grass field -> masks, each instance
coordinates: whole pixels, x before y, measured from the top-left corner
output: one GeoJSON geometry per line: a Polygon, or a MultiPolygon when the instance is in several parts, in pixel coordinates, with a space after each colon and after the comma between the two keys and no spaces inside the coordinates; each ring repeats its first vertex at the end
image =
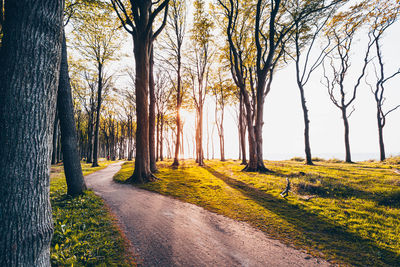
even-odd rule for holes
{"type": "MultiPolygon", "coordinates": [[[[50,196],[51,200],[54,224],[54,233],[51,245],[51,262],[52,266],[133,266],[134,262],[132,257],[128,250],[126,242],[100,197],[96,196],[92,191],[88,191],[83,195],[73,198],[66,195],[66,187],[65,178],[62,165],[53,165],[51,169],[51,187],[50,196]]],[[[108,161],[101,161],[99,167],[91,168],[91,164],[86,164],[82,163],[83,173],[86,175],[104,168],[112,162],[108,161]]]]}
{"type": "MultiPolygon", "coordinates": [[[[156,176],[162,180],[140,186],[140,187],[189,202],[234,219],[245,221],[272,237],[338,264],[361,266],[400,266],[400,175],[394,172],[395,168],[400,167],[398,159],[390,159],[386,163],[368,162],[352,164],[345,164],[337,160],[325,161],[319,159],[314,166],[307,166],[295,160],[287,161],[266,162],[266,166],[274,172],[269,174],[247,173],[240,170],[244,167],[236,161],[206,161],[206,167],[199,167],[192,161],[185,161],[179,169],[172,169],[169,161],[158,163],[159,172],[156,176]],[[286,177],[291,180],[291,190],[286,200],[279,195],[286,185],[286,177]]],[[[113,179],[124,182],[133,172],[133,163],[128,161],[113,179]]]]}

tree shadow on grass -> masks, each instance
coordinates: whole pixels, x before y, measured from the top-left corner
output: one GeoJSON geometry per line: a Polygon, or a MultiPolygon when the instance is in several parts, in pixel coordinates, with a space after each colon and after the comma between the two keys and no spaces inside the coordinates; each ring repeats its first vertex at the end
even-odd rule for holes
{"type": "Polygon", "coordinates": [[[278,198],[243,182],[234,179],[208,166],[204,168],[217,178],[223,181],[229,186],[239,191],[244,195],[250,198],[266,209],[274,213],[293,225],[302,234],[306,241],[310,243],[310,247],[316,247],[330,257],[357,266],[400,266],[400,255],[384,248],[379,247],[372,241],[350,232],[343,227],[330,222],[326,219],[311,213],[294,204],[290,204],[286,200],[278,198]]]}

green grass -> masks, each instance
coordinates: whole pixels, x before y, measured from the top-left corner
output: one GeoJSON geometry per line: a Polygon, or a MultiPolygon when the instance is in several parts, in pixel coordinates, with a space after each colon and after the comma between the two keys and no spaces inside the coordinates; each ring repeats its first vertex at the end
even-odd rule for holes
{"type": "MultiPolygon", "coordinates": [[[[62,165],[52,166],[51,173],[51,187],[50,196],[51,200],[54,224],[54,233],[51,245],[51,262],[52,266],[130,266],[134,265],[133,259],[128,249],[127,242],[116,225],[113,218],[105,206],[101,198],[97,196],[91,191],[87,191],[83,195],[73,198],[66,195],[66,187],[65,178],[62,165]]],[[[86,175],[104,168],[112,162],[106,161],[102,161],[99,167],[91,168],[91,164],[86,164],[82,163],[83,173],[86,175]]]]}
{"type": "MultiPolygon", "coordinates": [[[[198,167],[191,161],[185,161],[184,165],[178,169],[170,169],[171,162],[158,163],[159,171],[157,175],[161,180],[140,186],[140,187],[189,202],[234,219],[244,221],[263,231],[269,236],[339,264],[361,266],[400,266],[400,175],[396,174],[391,167],[400,168],[398,160],[390,159],[386,163],[370,162],[348,164],[333,160],[315,162],[316,166],[308,166],[295,160],[291,161],[266,162],[267,167],[275,172],[270,174],[247,173],[240,170],[244,167],[237,161],[206,161],[206,167],[198,167]],[[292,189],[286,200],[279,196],[286,184],[286,177],[290,177],[292,189]]],[[[129,161],[113,179],[124,181],[132,174],[133,164],[129,161]]]]}

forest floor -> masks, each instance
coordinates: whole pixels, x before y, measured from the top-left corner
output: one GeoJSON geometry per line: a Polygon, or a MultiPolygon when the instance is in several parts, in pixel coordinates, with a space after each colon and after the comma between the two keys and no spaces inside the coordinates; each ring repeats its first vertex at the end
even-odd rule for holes
{"type": "MultiPolygon", "coordinates": [[[[67,188],[62,164],[58,164],[51,167],[50,193],[54,225],[54,232],[51,244],[51,266],[130,266],[134,265],[134,258],[129,250],[130,244],[120,231],[116,224],[115,220],[101,198],[89,190],[82,195],[73,198],[66,195],[67,188]]],[[[113,162],[110,161],[99,161],[100,167],[91,168],[91,164],[82,163],[82,169],[84,176],[105,168],[113,162]]]]}
{"type": "MultiPolygon", "coordinates": [[[[191,203],[211,211],[239,221],[243,221],[260,230],[270,238],[278,240],[279,248],[289,246],[306,251],[316,257],[321,257],[333,264],[361,266],[400,266],[400,176],[396,170],[400,168],[400,160],[395,158],[382,163],[374,162],[363,162],[352,164],[346,164],[336,160],[326,161],[315,159],[315,166],[308,166],[296,161],[266,161],[266,166],[274,173],[263,174],[242,172],[243,166],[237,161],[222,162],[215,160],[205,162],[206,167],[198,167],[193,161],[187,160],[177,169],[172,169],[170,161],[158,163],[159,172],[157,176],[160,180],[139,187],[191,203]],[[291,180],[291,190],[288,197],[284,199],[279,195],[286,185],[286,177],[291,180]]],[[[128,231],[133,231],[133,236],[150,231],[146,245],[138,241],[136,247],[143,249],[145,253],[151,253],[162,248],[165,255],[174,255],[179,244],[191,249],[204,243],[209,245],[215,253],[222,254],[235,251],[231,249],[218,251],[216,243],[223,243],[220,233],[227,233],[229,241],[236,234],[240,235],[241,228],[248,224],[237,224],[239,228],[232,230],[229,224],[221,223],[224,217],[215,217],[216,223],[208,219],[209,213],[190,205],[153,195],[126,184],[115,185],[105,178],[103,184],[93,185],[95,190],[108,201],[113,198],[111,206],[124,216],[132,212],[135,223],[125,221],[128,231]],[[211,236],[199,239],[199,234],[210,232],[211,236]],[[203,226],[196,225],[199,220],[209,220],[203,226]],[[189,231],[184,237],[179,236],[180,231],[189,231]],[[125,191],[134,197],[131,199],[126,198],[125,191]],[[181,225],[175,221],[179,218],[184,218],[181,225]],[[190,239],[187,244],[180,239],[190,239]],[[196,234],[191,236],[191,228],[196,234]],[[143,219],[142,211],[147,215],[143,219]]],[[[242,246],[240,253],[248,247],[253,252],[258,251],[270,258],[279,258],[277,265],[290,265],[290,255],[298,255],[296,250],[284,255],[272,253],[266,245],[270,240],[265,238],[266,242],[254,247],[246,245],[242,246]]],[[[113,177],[115,181],[125,181],[133,172],[133,162],[126,162],[119,173],[113,177]]],[[[298,265],[308,266],[303,257],[297,257],[294,262],[298,265]]],[[[192,253],[201,260],[205,255],[192,253]]],[[[245,242],[254,237],[246,237],[245,242]]]]}
{"type": "Polygon", "coordinates": [[[140,189],[129,184],[115,183],[112,179],[113,175],[119,171],[121,163],[116,163],[102,170],[87,176],[86,180],[89,187],[93,188],[94,192],[102,197],[118,219],[120,226],[132,244],[138,257],[137,261],[139,265],[146,266],[330,266],[328,262],[312,256],[304,252],[284,244],[278,240],[267,237],[263,232],[252,227],[246,223],[237,221],[212,212],[192,204],[183,202],[170,197],[140,189]]]}

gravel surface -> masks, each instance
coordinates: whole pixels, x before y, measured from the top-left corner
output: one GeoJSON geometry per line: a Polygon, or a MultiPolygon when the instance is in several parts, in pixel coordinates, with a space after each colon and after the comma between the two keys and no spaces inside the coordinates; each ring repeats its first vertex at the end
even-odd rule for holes
{"type": "Polygon", "coordinates": [[[120,170],[122,162],[110,165],[106,168],[85,177],[88,186],[104,199],[118,219],[121,228],[133,245],[135,254],[139,256],[138,262],[140,266],[277,266],[329,266],[328,262],[313,257],[303,252],[287,246],[276,240],[268,238],[264,233],[248,225],[208,211],[200,207],[158,194],[137,188],[131,185],[114,183],[112,179],[113,175],[120,170]]]}

